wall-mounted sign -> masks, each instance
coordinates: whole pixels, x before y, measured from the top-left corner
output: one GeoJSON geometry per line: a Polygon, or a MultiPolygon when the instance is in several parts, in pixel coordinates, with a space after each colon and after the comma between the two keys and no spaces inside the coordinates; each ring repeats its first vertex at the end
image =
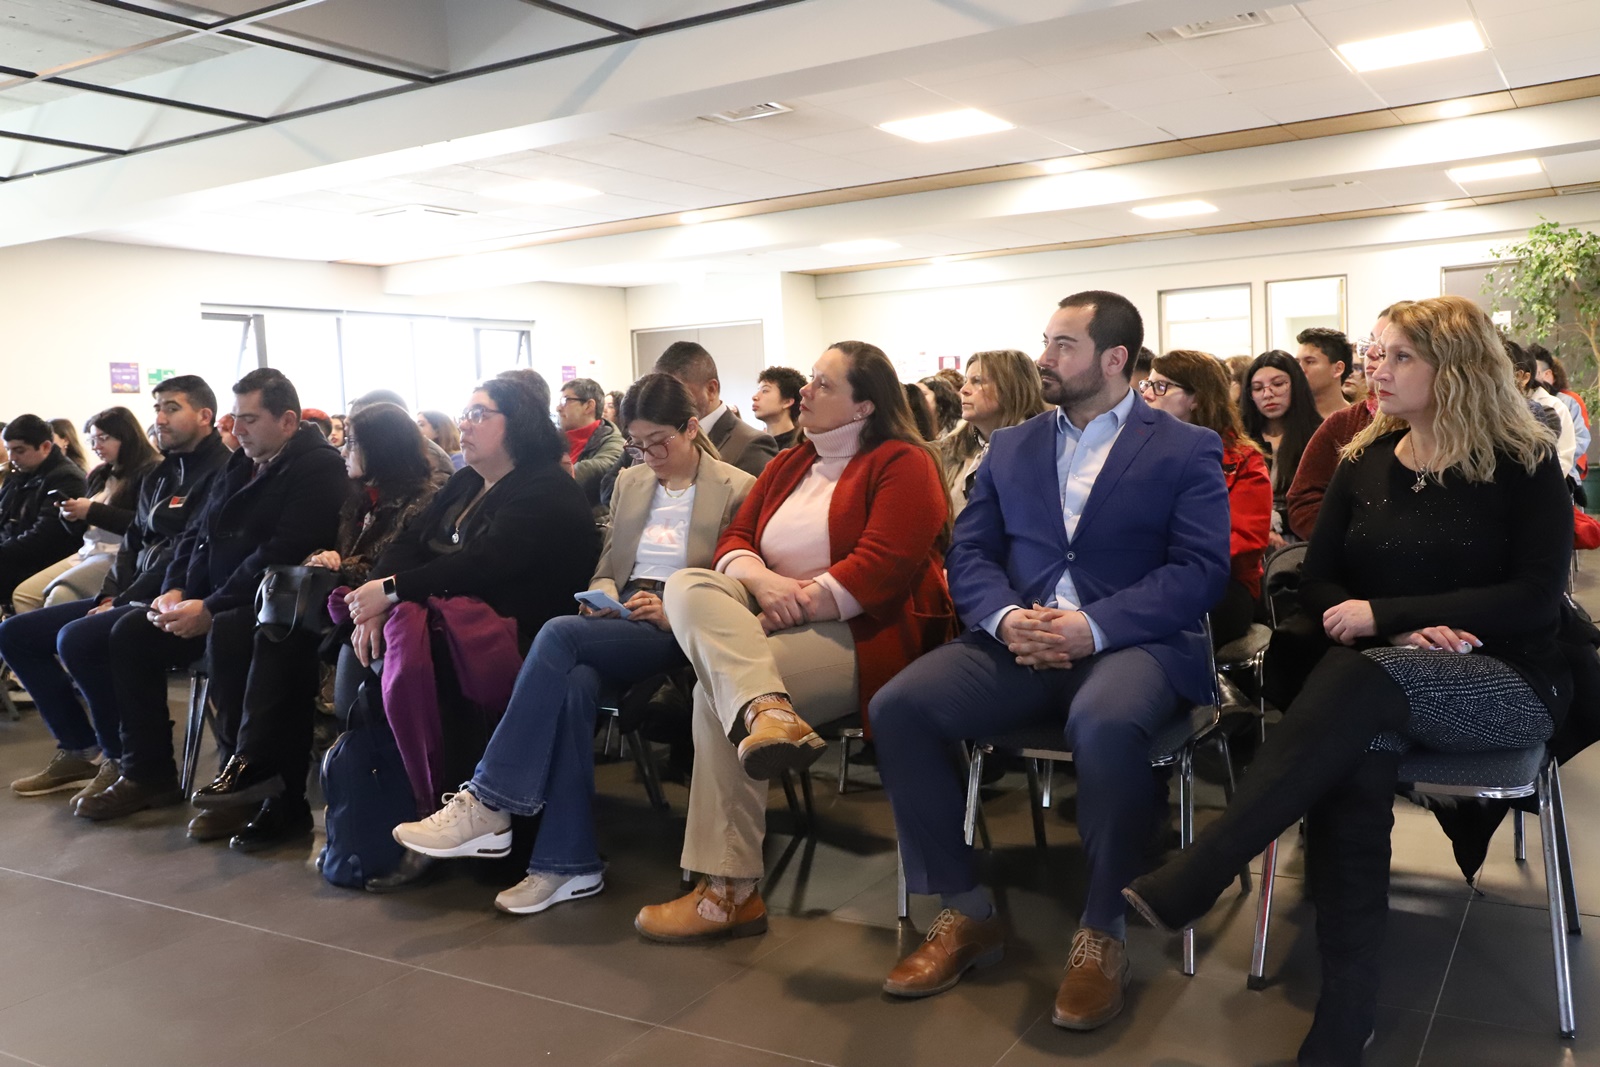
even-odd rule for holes
{"type": "Polygon", "coordinates": [[[138,394],[141,390],[139,375],[139,364],[131,362],[110,362],[110,391],[114,394],[138,394]]]}

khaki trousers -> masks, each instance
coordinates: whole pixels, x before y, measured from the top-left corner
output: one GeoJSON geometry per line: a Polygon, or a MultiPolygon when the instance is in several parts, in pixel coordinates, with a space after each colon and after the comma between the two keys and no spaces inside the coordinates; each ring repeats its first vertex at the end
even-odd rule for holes
{"type": "Polygon", "coordinates": [[[752,780],[746,775],[729,735],[749,701],[770,693],[787,693],[800,717],[815,727],[859,711],[856,651],[847,622],[820,622],[767,635],[759,622],[759,605],[740,582],[714,571],[696,568],[677,571],[668,581],[662,598],[673,632],[697,674],[693,712],[694,763],[682,866],[689,871],[735,878],[759,878],[765,872],[762,853],[769,783],[752,780]]]}

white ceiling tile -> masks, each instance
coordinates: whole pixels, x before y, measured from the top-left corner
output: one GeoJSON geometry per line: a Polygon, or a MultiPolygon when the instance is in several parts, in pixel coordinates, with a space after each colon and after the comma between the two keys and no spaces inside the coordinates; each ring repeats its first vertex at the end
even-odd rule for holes
{"type": "Polygon", "coordinates": [[[1135,49],[1056,64],[1052,69],[1058,69],[1080,89],[1095,89],[1111,86],[1122,86],[1137,82],[1155,73],[1170,75],[1191,70],[1187,63],[1157,43],[1146,38],[1144,46],[1135,49]]]}
{"type": "Polygon", "coordinates": [[[1386,103],[1354,75],[1344,74],[1339,76],[1232,93],[1238,100],[1263,112],[1279,123],[1286,123],[1383,108],[1386,103]]]}
{"type": "Polygon", "coordinates": [[[1141,106],[1180,100],[1187,101],[1224,95],[1226,90],[1215,81],[1205,75],[1191,72],[1145,77],[1128,81],[1124,84],[1095,89],[1091,94],[1113,108],[1128,110],[1141,106]]]}
{"type": "Polygon", "coordinates": [[[1392,0],[1302,0],[1295,5],[1304,18],[1310,20],[1333,13],[1350,11],[1358,8],[1369,7],[1382,3],[1392,2],[1392,0]]]}
{"type": "Polygon", "coordinates": [[[866,165],[845,157],[823,157],[819,161],[810,163],[793,163],[784,167],[784,173],[795,179],[814,183],[827,188],[843,188],[892,180],[902,175],[866,165]]]}
{"type": "Polygon", "coordinates": [[[740,200],[761,200],[818,191],[826,188],[820,184],[798,180],[790,176],[745,169],[731,168],[726,174],[701,179],[707,186],[720,192],[733,194],[740,200]]]}
{"type": "Polygon", "coordinates": [[[1113,63],[1111,68],[1121,75],[1138,67],[1137,61],[1132,57],[1132,53],[1145,53],[1146,61],[1155,61],[1163,51],[1162,45],[1145,33],[1130,33],[1124,36],[1113,36],[1102,38],[1091,36],[1075,36],[1067,41],[1049,42],[1027,47],[1018,54],[1031,64],[1043,67],[1070,65],[1089,70],[1091,61],[1119,55],[1121,60],[1113,63]]]}
{"type": "Polygon", "coordinates": [[[1600,74],[1600,30],[1591,29],[1533,42],[1509,45],[1495,50],[1495,54],[1510,81],[1515,85],[1537,84],[1541,82],[1600,74]]]}
{"type": "Polygon", "coordinates": [[[513,205],[497,210],[494,214],[500,217],[517,220],[525,225],[542,231],[568,228],[608,222],[624,217],[615,213],[568,208],[560,205],[513,205]]]}
{"type": "Polygon", "coordinates": [[[1523,12],[1530,12],[1549,7],[1564,6],[1574,0],[1473,0],[1473,8],[1480,20],[1506,15],[1513,15],[1523,12]]]}
{"type": "Polygon", "coordinates": [[[1565,185],[1586,183],[1600,180],[1600,149],[1562,154],[1551,154],[1543,157],[1546,171],[1553,185],[1565,185]]]}
{"type": "Polygon", "coordinates": [[[862,152],[894,148],[914,144],[907,140],[869,126],[860,126],[853,130],[797,139],[793,144],[828,155],[855,155],[862,152]]]}
{"type": "Polygon", "coordinates": [[[1171,136],[1158,128],[1123,112],[1113,112],[1102,115],[1081,117],[1063,123],[1033,126],[1033,131],[1081,152],[1092,152],[1141,144],[1172,140],[1171,136]]]}
{"type": "Polygon", "coordinates": [[[1302,9],[1310,23],[1334,46],[1362,40],[1419,30],[1472,19],[1474,14],[1467,0],[1405,0],[1361,6],[1343,11],[1314,12],[1302,9]]]}
{"type": "Polygon", "coordinates": [[[826,107],[833,103],[858,100],[885,94],[901,92],[913,87],[908,81],[896,80],[868,83],[807,95],[801,99],[814,105],[826,107]]]}
{"type": "Polygon", "coordinates": [[[1327,42],[1302,18],[1279,23],[1202,38],[1166,42],[1166,50],[1197,69],[1206,70],[1273,58],[1327,50],[1327,42]]]}
{"type": "Polygon", "coordinates": [[[860,121],[819,106],[795,102],[790,112],[741,123],[740,128],[754,136],[771,140],[791,141],[804,137],[843,132],[861,127],[860,121]]]}
{"type": "Polygon", "coordinates": [[[1080,117],[1107,113],[1113,110],[1103,102],[1091,96],[1073,93],[1069,95],[1058,95],[1029,100],[1019,101],[991,107],[988,111],[997,116],[1022,127],[1061,122],[1080,117]]]}
{"type": "Polygon", "coordinates": [[[1446,177],[1442,170],[1431,168],[1406,168],[1366,173],[1361,176],[1362,184],[1395,205],[1425,203],[1458,198],[1462,195],[1460,188],[1446,177]]]}
{"type": "Polygon", "coordinates": [[[885,122],[953,111],[962,106],[949,97],[921,87],[910,87],[906,91],[879,95],[858,100],[835,102],[827,105],[829,110],[867,125],[874,126],[885,122]]]}
{"type": "Polygon", "coordinates": [[[736,127],[710,122],[701,122],[694,128],[673,133],[663,133],[640,135],[630,130],[625,137],[629,140],[639,141],[687,154],[718,158],[719,152],[738,147],[757,148],[765,142],[761,139],[736,127]]]}
{"type": "Polygon", "coordinates": [[[1319,51],[1301,53],[1296,55],[1266,58],[1231,66],[1213,68],[1206,71],[1206,75],[1229,92],[1266,88],[1322,79],[1345,80],[1352,86],[1360,86],[1357,76],[1349,71],[1331,50],[1324,48],[1319,51]]]}
{"type": "Polygon", "coordinates": [[[1226,96],[1195,101],[1179,101],[1133,109],[1132,114],[1176,137],[1187,138],[1274,125],[1273,120],[1264,113],[1235,98],[1226,96]]]}
{"type": "Polygon", "coordinates": [[[967,106],[986,108],[1015,101],[1030,100],[1076,90],[1076,81],[1063,77],[1063,71],[1056,67],[1046,68],[1024,65],[1021,69],[1005,73],[989,75],[965,81],[942,82],[937,85],[938,92],[967,106]]]}
{"type": "Polygon", "coordinates": [[[1482,24],[1491,46],[1497,50],[1509,45],[1522,44],[1600,29],[1600,4],[1590,0],[1519,11],[1492,18],[1483,18],[1482,24]]]}
{"type": "Polygon", "coordinates": [[[930,87],[1000,76],[1027,69],[1032,65],[1022,58],[1008,57],[979,63],[951,67],[940,67],[907,79],[914,84],[930,87]]]}

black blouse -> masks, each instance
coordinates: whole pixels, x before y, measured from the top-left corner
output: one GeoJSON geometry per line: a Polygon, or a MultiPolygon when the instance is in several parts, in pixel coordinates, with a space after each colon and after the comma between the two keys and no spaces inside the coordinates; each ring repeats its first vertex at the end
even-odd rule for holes
{"type": "Polygon", "coordinates": [[[1557,644],[1573,539],[1571,500],[1553,452],[1530,475],[1520,463],[1502,454],[1491,483],[1470,483],[1454,471],[1416,491],[1417,474],[1400,463],[1393,452],[1404,431],[1378,438],[1357,460],[1340,462],[1331,480],[1307,551],[1300,592],[1303,607],[1319,622],[1326,609],[1351,598],[1370,601],[1379,638],[1437,625],[1466,629],[1484,642],[1477,654],[1492,654],[1519,672],[1559,720],[1571,699],[1571,674],[1557,644]]]}

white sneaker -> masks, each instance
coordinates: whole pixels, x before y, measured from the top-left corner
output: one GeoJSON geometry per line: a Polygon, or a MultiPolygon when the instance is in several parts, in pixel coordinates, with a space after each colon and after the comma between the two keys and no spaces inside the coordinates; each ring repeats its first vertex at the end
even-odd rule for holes
{"type": "Polygon", "coordinates": [[[533,872],[516,885],[498,894],[495,899],[495,906],[500,910],[514,914],[534,914],[565,901],[596,895],[604,889],[603,873],[569,875],[556,873],[533,872]]]}
{"type": "Polygon", "coordinates": [[[444,807],[422,821],[399,824],[392,832],[393,838],[408,849],[427,856],[440,858],[459,857],[493,858],[508,855],[511,844],[511,819],[509,813],[488,809],[464,788],[443,796],[444,807]]]}

